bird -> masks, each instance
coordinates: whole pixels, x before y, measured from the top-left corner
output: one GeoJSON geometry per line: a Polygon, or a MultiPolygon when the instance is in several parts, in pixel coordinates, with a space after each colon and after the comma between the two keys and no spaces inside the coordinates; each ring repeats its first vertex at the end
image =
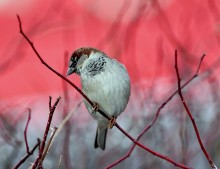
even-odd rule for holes
{"type": "Polygon", "coordinates": [[[80,76],[81,86],[82,84],[82,90],[87,97],[93,102],[95,106],[90,105],[84,98],[84,103],[87,109],[90,114],[97,122],[97,127],[94,145],[95,148],[100,148],[103,150],[105,150],[107,132],[109,128],[112,128],[116,119],[125,109],[128,103],[130,95],[130,78],[125,66],[116,60],[111,58],[101,50],[91,47],[82,47],[73,51],[73,52],[70,58],[67,72],[67,76],[74,73],[80,76]],[[102,111],[107,115],[111,117],[111,121],[98,112],[98,109],[102,111]]]}

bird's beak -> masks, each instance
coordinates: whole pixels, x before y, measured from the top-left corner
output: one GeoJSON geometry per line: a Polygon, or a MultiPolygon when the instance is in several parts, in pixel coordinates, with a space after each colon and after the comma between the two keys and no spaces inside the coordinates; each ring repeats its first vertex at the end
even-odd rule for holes
{"type": "Polygon", "coordinates": [[[68,76],[69,75],[76,72],[76,68],[70,67],[69,67],[66,75],[68,76]]]}

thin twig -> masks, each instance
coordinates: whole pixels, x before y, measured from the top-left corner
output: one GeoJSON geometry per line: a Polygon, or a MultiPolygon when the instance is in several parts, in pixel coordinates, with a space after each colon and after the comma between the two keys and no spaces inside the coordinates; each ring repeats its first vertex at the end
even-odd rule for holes
{"type": "Polygon", "coordinates": [[[41,142],[39,138],[37,141],[38,141],[36,144],[29,153],[25,155],[13,169],[18,169],[20,166],[22,164],[26,161],[27,157],[28,159],[30,155],[31,156],[37,148],[38,147],[39,147],[41,142]]]}
{"type": "Polygon", "coordinates": [[[50,111],[49,116],[46,128],[44,133],[43,142],[42,140],[41,150],[39,150],[43,153],[47,138],[49,131],[53,116],[55,109],[58,103],[61,98],[62,97],[58,97],[58,98],[52,107],[51,104],[52,97],[49,97],[49,101],[50,105],[49,103],[50,111]]]}
{"type": "Polygon", "coordinates": [[[27,154],[31,153],[29,152],[29,148],[27,138],[27,128],[28,128],[31,117],[31,110],[32,109],[28,108],[28,118],[25,128],[24,133],[24,137],[26,148],[26,150],[27,154]]]}
{"type": "MultiPolygon", "coordinates": [[[[194,131],[195,129],[196,136],[198,140],[200,146],[203,152],[212,168],[215,168],[216,167],[208,153],[205,148],[203,144],[199,133],[198,128],[197,126],[194,118],[188,107],[182,94],[182,91],[180,85],[181,87],[181,80],[178,68],[177,60],[178,56],[177,54],[177,50],[175,50],[175,68],[177,77],[178,87],[178,93],[180,97],[184,107],[193,125],[194,131]]],[[[204,57],[202,57],[200,62],[199,67],[197,71],[198,72],[201,65],[201,63],[204,57]]]]}
{"type": "Polygon", "coordinates": [[[30,152],[29,147],[27,139],[27,131],[31,117],[31,110],[32,109],[28,108],[28,117],[24,132],[24,137],[26,149],[26,155],[18,162],[14,168],[15,169],[19,168],[21,164],[23,164],[26,160],[30,156],[33,154],[37,147],[39,147],[41,142],[40,139],[37,139],[38,142],[36,144],[32,149],[30,152]]]}
{"type": "Polygon", "coordinates": [[[42,165],[42,163],[44,160],[49,150],[49,148],[53,139],[54,136],[58,128],[56,126],[55,128],[54,126],[53,131],[51,135],[45,148],[41,158],[40,161],[40,165],[42,165]]]}
{"type": "Polygon", "coordinates": [[[143,149],[144,149],[154,155],[169,162],[175,166],[185,169],[190,169],[190,168],[180,163],[175,162],[174,160],[165,155],[163,155],[150,149],[139,142],[132,137],[126,132],[116,123],[115,126],[126,136],[135,144],[142,148],[143,149]]]}
{"type": "MultiPolygon", "coordinates": [[[[66,78],[61,74],[56,71],[51,67],[42,59],[40,55],[37,51],[33,44],[30,40],[24,33],[22,29],[22,24],[19,15],[17,15],[17,16],[19,23],[20,32],[28,42],[37,56],[44,65],[53,72],[67,82],[72,86],[87,100],[90,105],[94,106],[94,104],[79,88],[74,84],[66,78]]],[[[169,162],[175,166],[177,166],[184,169],[188,169],[190,168],[182,164],[178,163],[175,162],[175,161],[168,157],[152,150],[142,144],[136,140],[125,131],[116,123],[115,122],[115,126],[126,136],[134,143],[136,144],[143,149],[144,149],[154,155],[169,162]]],[[[103,115],[103,116],[109,120],[112,119],[98,108],[98,112],[103,115]]],[[[36,166],[35,167],[36,169],[36,166]]]]}
{"type": "Polygon", "coordinates": [[[50,95],[49,100],[49,107],[50,113],[49,111],[49,116],[46,128],[45,129],[45,130],[42,143],[40,147],[39,154],[33,165],[32,169],[35,169],[38,165],[40,169],[41,167],[42,169],[42,161],[41,161],[43,154],[47,138],[49,131],[53,116],[55,110],[58,103],[61,98],[62,97],[58,97],[56,101],[53,106],[51,104],[52,98],[50,95]]]}
{"type": "Polygon", "coordinates": [[[58,169],[62,168],[61,167],[61,164],[63,156],[61,153],[58,163],[57,168],[58,169]]]}

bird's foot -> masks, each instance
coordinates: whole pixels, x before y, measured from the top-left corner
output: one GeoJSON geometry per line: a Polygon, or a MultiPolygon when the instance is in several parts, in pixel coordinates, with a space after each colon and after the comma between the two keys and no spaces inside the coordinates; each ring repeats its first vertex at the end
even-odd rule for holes
{"type": "Polygon", "coordinates": [[[110,129],[115,125],[117,117],[112,116],[110,120],[109,119],[109,123],[108,128],[110,129]]]}
{"type": "Polygon", "coordinates": [[[94,112],[98,111],[99,108],[98,103],[94,102],[93,103],[92,110],[93,114],[94,112]]]}

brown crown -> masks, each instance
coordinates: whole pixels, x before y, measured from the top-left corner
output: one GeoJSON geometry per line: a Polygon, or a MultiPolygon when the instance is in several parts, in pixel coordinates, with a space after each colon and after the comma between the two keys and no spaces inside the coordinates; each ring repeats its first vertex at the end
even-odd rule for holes
{"type": "Polygon", "coordinates": [[[100,52],[104,54],[103,52],[95,48],[89,47],[82,47],[74,51],[73,55],[76,57],[79,57],[83,54],[87,54],[85,55],[90,56],[91,52],[100,52]]]}

